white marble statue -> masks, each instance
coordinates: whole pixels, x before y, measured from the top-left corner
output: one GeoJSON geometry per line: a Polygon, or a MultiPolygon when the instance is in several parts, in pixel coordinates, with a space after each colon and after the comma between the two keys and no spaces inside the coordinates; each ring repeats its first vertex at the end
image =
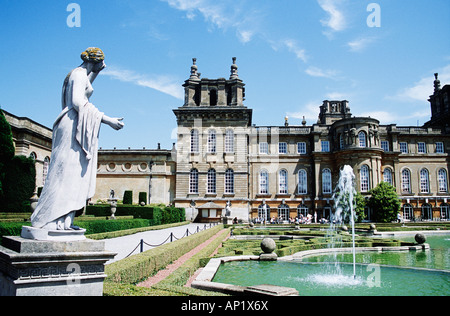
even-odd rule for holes
{"type": "Polygon", "coordinates": [[[62,92],[62,111],[56,120],[53,127],[53,134],[51,160],[46,181],[36,209],[31,217],[32,227],[47,230],[74,230],[79,229],[73,225],[73,219],[76,211],[81,209],[86,205],[86,201],[94,196],[95,191],[98,151],[98,136],[101,123],[105,123],[117,131],[123,128],[122,118],[110,118],[100,111],[88,101],[93,92],[92,84],[99,72],[105,68],[103,51],[98,48],[89,48],[80,55],[83,61],[82,65],[72,71],[65,79],[62,92]]]}

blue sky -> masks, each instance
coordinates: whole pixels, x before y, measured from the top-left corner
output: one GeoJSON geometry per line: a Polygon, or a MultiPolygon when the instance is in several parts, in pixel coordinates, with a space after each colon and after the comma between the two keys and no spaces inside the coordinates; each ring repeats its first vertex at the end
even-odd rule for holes
{"type": "Polygon", "coordinates": [[[104,148],[156,148],[157,144],[169,149],[176,140],[176,119],[171,110],[183,105],[183,83],[189,76],[192,57],[196,57],[198,66],[203,78],[229,77],[233,57],[237,57],[240,78],[246,83],[246,105],[254,110],[253,123],[259,125],[283,125],[286,114],[291,125],[300,125],[304,115],[309,125],[315,124],[322,100],[349,100],[353,115],[376,117],[382,124],[421,125],[431,118],[427,98],[433,91],[433,74],[439,71],[442,84],[450,84],[450,1],[446,0],[300,0],[106,0],[86,1],[40,0],[1,0],[0,5],[0,106],[18,116],[26,116],[50,128],[60,111],[61,86],[67,73],[81,64],[80,53],[88,47],[97,46],[105,51],[107,68],[95,82],[91,102],[108,115],[124,117],[125,128],[118,133],[103,125],[99,145],[104,148]],[[69,27],[66,20],[75,11],[66,11],[72,1],[80,7],[80,27],[69,27]],[[366,10],[371,3],[377,4],[380,11],[380,27],[369,27],[366,20],[373,11],[366,10]]]}

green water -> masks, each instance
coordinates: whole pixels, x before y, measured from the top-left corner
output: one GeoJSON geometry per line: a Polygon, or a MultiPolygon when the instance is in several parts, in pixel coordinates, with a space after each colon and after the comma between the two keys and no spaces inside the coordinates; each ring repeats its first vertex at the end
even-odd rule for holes
{"type": "Polygon", "coordinates": [[[270,284],[294,288],[298,290],[301,296],[338,296],[342,295],[349,296],[450,296],[450,274],[442,272],[367,265],[357,265],[357,278],[353,280],[353,266],[348,264],[343,264],[339,267],[342,273],[338,275],[326,268],[324,264],[289,262],[240,261],[223,264],[214,278],[213,282],[225,283],[244,286],[248,286],[264,284],[270,284]]]}
{"type": "MultiPolygon", "coordinates": [[[[367,264],[374,263],[382,265],[391,265],[407,267],[450,270],[450,235],[444,236],[429,236],[426,241],[430,246],[430,251],[416,251],[372,253],[357,253],[356,258],[356,263],[365,263],[367,264]]],[[[352,262],[352,254],[340,254],[336,256],[326,255],[304,258],[302,262],[352,262]]],[[[404,241],[414,241],[413,237],[409,238],[400,238],[404,241]]]]}
{"type": "MultiPolygon", "coordinates": [[[[231,262],[221,265],[213,281],[244,286],[267,284],[296,288],[301,295],[352,295],[369,296],[373,295],[400,296],[450,296],[450,273],[435,271],[409,269],[403,267],[450,270],[450,235],[427,237],[427,241],[430,245],[430,251],[404,252],[363,253],[357,255],[357,262],[356,281],[353,277],[352,254],[342,254],[335,257],[326,255],[304,258],[302,262],[267,262],[251,261],[231,262]],[[326,264],[326,262],[333,262],[333,264],[326,264]],[[335,260],[341,263],[334,264],[335,260]]],[[[413,241],[413,238],[401,238],[405,241],[413,241]]]]}

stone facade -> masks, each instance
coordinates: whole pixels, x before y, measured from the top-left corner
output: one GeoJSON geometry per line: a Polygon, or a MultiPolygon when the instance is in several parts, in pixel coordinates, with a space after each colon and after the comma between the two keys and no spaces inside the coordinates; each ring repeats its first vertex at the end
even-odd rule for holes
{"type": "MultiPolygon", "coordinates": [[[[314,220],[329,216],[333,206],[332,193],[337,182],[340,169],[345,165],[352,166],[356,177],[356,189],[365,196],[383,180],[395,186],[402,201],[403,218],[407,220],[431,220],[450,219],[449,171],[450,167],[450,124],[449,113],[450,85],[441,87],[436,73],[435,91],[430,98],[432,117],[423,127],[383,125],[375,118],[352,116],[348,100],[325,100],[320,107],[317,124],[307,125],[305,120],[298,125],[292,125],[286,117],[284,126],[258,126],[252,124],[252,109],[245,107],[245,85],[239,77],[235,58],[233,58],[230,77],[215,79],[201,78],[194,58],[189,79],[183,85],[185,92],[185,103],[173,111],[177,120],[177,145],[171,150],[100,150],[97,183],[97,193],[92,202],[106,200],[112,188],[120,200],[125,190],[133,190],[133,200],[137,204],[139,192],[148,192],[149,202],[169,204],[186,208],[189,220],[202,220],[198,209],[210,202],[218,206],[222,214],[245,221],[263,217],[288,219],[310,214],[314,220]]],[[[372,210],[366,209],[368,220],[373,219],[372,210]]],[[[20,144],[18,136],[15,144],[20,144]]]]}

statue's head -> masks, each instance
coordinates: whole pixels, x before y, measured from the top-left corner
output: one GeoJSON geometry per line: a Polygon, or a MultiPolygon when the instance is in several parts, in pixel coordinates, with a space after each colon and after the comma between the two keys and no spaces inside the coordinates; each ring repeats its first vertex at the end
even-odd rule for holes
{"type": "Polygon", "coordinates": [[[103,62],[105,58],[105,56],[103,52],[100,48],[92,47],[91,47],[87,49],[81,54],[81,59],[86,62],[99,63],[103,62]]]}

